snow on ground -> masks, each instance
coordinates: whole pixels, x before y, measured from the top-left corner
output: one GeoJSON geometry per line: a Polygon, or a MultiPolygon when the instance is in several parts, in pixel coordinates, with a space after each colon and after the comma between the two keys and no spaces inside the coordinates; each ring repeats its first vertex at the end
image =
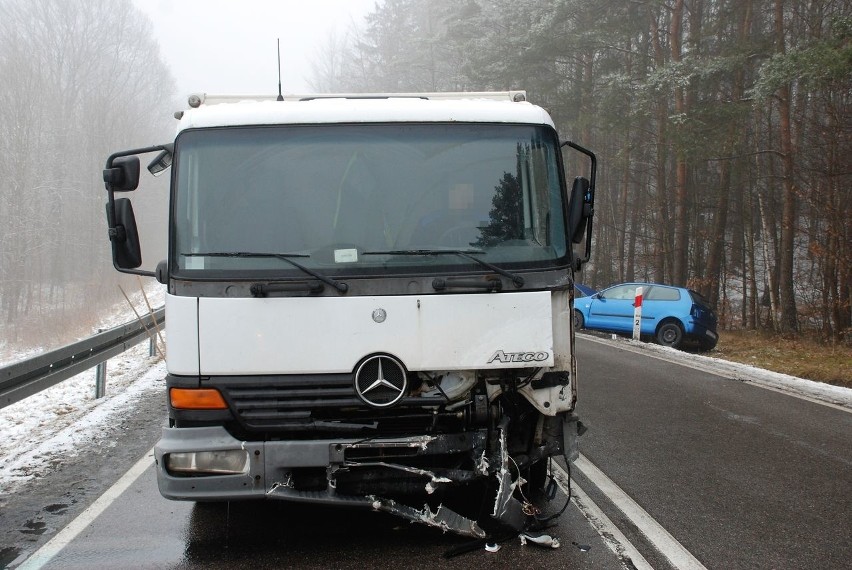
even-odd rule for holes
{"type": "MultiPolygon", "coordinates": [[[[15,404],[0,409],[0,424],[3,436],[0,440],[0,495],[13,492],[16,487],[31,478],[43,475],[62,461],[62,457],[75,454],[75,450],[95,444],[111,444],[110,420],[120,415],[137,400],[163,397],[166,368],[161,358],[148,356],[149,343],[143,342],[108,361],[106,395],[103,399],[94,399],[95,369],[89,370],[15,404]]],[[[829,402],[852,410],[852,389],[822,384],[719,359],[620,338],[613,340],[585,335],[585,338],[701,369],[722,376],[755,383],[829,402]]]]}
{"type": "MultiPolygon", "coordinates": [[[[162,397],[166,372],[165,364],[159,356],[149,357],[149,342],[145,340],[107,362],[105,398],[95,399],[96,369],[92,368],[25,399],[0,410],[0,495],[12,492],[17,485],[54,468],[65,456],[74,455],[77,449],[93,443],[110,443],[110,419],[121,414],[137,400],[162,397]]],[[[115,306],[112,314],[101,322],[98,328],[107,329],[137,319],[131,308],[125,303],[115,306]]],[[[148,300],[155,309],[163,305],[164,288],[160,287],[156,291],[148,292],[148,300]]],[[[143,316],[149,311],[140,291],[130,297],[138,313],[143,316]]],[[[14,361],[27,358],[26,353],[15,354],[14,361]]]]}
{"type": "Polygon", "coordinates": [[[791,393],[844,407],[852,410],[852,389],[813,381],[701,354],[696,354],[654,344],[636,341],[612,334],[612,339],[595,336],[583,335],[594,341],[614,345],[625,349],[685,365],[717,375],[746,382],[750,382],[785,392],[791,393]]]}
{"type": "Polygon", "coordinates": [[[152,398],[163,398],[166,372],[165,364],[160,357],[148,357],[149,342],[142,342],[124,353],[109,360],[107,366],[106,396],[95,400],[95,372],[94,368],[0,410],[0,426],[3,426],[0,441],[0,495],[13,492],[19,484],[50,471],[66,457],[75,455],[78,448],[89,447],[94,444],[110,446],[112,433],[108,428],[112,419],[119,417],[134,406],[134,402],[152,398]]]}

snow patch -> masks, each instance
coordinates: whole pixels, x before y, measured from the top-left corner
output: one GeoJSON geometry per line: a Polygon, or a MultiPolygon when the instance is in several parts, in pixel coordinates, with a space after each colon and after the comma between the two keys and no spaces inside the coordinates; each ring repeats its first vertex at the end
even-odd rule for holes
{"type": "Polygon", "coordinates": [[[148,357],[148,342],[143,342],[107,362],[106,396],[95,400],[95,368],[91,369],[0,410],[0,423],[3,427],[3,436],[0,440],[0,494],[10,493],[22,483],[34,477],[42,476],[62,463],[65,457],[76,455],[77,449],[95,443],[110,445],[111,433],[104,428],[119,417],[138,400],[162,397],[166,372],[165,363],[159,357],[148,357]]]}
{"type": "Polygon", "coordinates": [[[813,381],[755,367],[750,365],[738,363],[700,354],[692,354],[668,347],[617,337],[614,341],[584,334],[582,338],[609,345],[684,365],[710,373],[739,381],[750,382],[782,391],[810,398],[852,410],[852,389],[813,381]]]}

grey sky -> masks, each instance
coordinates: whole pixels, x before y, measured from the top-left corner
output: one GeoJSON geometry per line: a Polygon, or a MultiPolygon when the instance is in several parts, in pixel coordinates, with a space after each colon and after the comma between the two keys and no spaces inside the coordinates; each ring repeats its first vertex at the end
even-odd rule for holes
{"type": "Polygon", "coordinates": [[[194,92],[262,94],[274,94],[277,90],[277,70],[276,39],[280,37],[283,92],[288,93],[304,93],[310,91],[307,81],[311,73],[311,61],[318,56],[319,49],[333,30],[342,35],[353,20],[360,23],[378,0],[134,0],[135,4],[151,18],[164,59],[171,68],[181,96],[194,92]]]}

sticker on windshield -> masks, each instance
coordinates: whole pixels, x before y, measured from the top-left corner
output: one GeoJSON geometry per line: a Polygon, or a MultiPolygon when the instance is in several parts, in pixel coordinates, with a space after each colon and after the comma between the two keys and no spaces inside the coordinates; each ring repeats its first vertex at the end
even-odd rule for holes
{"type": "Polygon", "coordinates": [[[358,256],[357,249],[351,248],[349,249],[339,249],[334,251],[334,259],[336,263],[350,263],[358,261],[358,256]]]}

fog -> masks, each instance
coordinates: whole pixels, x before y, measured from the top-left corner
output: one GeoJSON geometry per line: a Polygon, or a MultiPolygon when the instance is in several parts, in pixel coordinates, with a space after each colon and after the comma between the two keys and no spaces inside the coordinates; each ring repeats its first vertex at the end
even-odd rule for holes
{"type": "MultiPolygon", "coordinates": [[[[824,339],[848,342],[852,329],[852,215],[850,157],[849,38],[852,2],[729,0],[594,3],[575,0],[520,2],[509,0],[0,0],[0,262],[0,363],[28,348],[54,346],[90,334],[105,306],[122,299],[117,284],[138,289],[138,281],[124,279],[112,268],[104,212],[105,195],[101,174],[106,157],[114,151],[169,141],[174,135],[174,115],[190,92],[274,94],[278,86],[277,41],[280,37],[283,92],[527,90],[530,100],[549,110],[563,139],[574,139],[599,154],[593,258],[579,279],[597,288],[624,281],[654,281],[689,286],[702,292],[719,311],[722,328],[763,329],[791,334],[805,330],[824,339]]],[[[147,270],[165,256],[167,195],[163,180],[145,184],[133,194],[147,270]]]]}
{"type": "MultiPolygon", "coordinates": [[[[116,151],[166,142],[174,136],[174,112],[183,107],[190,92],[247,93],[276,93],[278,81],[276,42],[281,41],[282,86],[285,92],[306,92],[314,58],[327,37],[360,24],[376,0],[247,0],[236,2],[217,0],[0,0],[0,173],[0,363],[16,360],[22,355],[56,347],[92,334],[104,317],[124,302],[119,286],[130,292],[139,291],[140,280],[119,274],[112,267],[104,208],[106,197],[101,172],[108,155],[116,151]]],[[[166,254],[167,176],[153,180],[143,169],[143,183],[131,196],[140,229],[144,269],[151,270],[166,254]]],[[[140,284],[149,288],[163,287],[146,277],[140,284]]],[[[127,306],[127,321],[135,317],[127,306]]]]}
{"type": "Polygon", "coordinates": [[[276,41],[280,38],[281,52],[282,89],[286,93],[304,93],[312,91],[309,83],[312,61],[330,34],[344,34],[351,25],[361,25],[364,16],[375,6],[377,0],[243,0],[239,2],[224,0],[134,0],[135,4],[151,19],[162,56],[176,80],[178,91],[183,95],[194,92],[221,93],[275,93],[278,81],[276,41]]]}

